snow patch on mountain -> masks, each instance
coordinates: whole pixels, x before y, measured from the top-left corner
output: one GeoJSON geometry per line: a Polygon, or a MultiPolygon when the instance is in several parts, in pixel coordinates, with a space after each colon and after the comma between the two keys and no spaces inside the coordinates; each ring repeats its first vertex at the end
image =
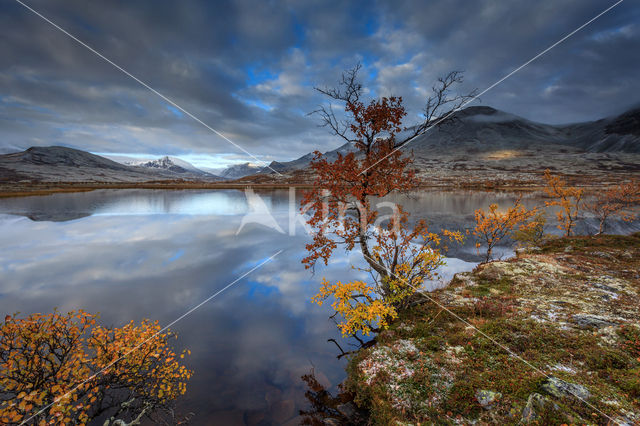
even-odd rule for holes
{"type": "Polygon", "coordinates": [[[198,174],[208,175],[211,174],[197,168],[187,161],[175,157],[165,156],[158,159],[149,161],[127,162],[124,164],[135,166],[150,168],[168,170],[177,173],[183,173],[188,172],[198,174]]]}
{"type": "Polygon", "coordinates": [[[220,173],[220,177],[227,179],[237,179],[258,173],[263,169],[262,165],[253,164],[248,162],[246,163],[232,165],[228,167],[220,173]]]}

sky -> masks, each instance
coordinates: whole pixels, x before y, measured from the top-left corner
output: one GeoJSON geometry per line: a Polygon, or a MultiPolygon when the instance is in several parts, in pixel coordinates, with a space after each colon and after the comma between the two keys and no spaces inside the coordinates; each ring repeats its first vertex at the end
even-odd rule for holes
{"type": "MultiPolygon", "coordinates": [[[[464,71],[465,80],[459,87],[459,92],[482,91],[616,2],[609,0],[531,0],[335,1],[161,1],[20,0],[233,142],[224,139],[13,0],[0,1],[0,153],[14,152],[33,146],[61,145],[116,157],[142,159],[170,155],[180,157],[200,167],[216,168],[235,163],[294,159],[314,150],[327,151],[343,144],[318,125],[317,117],[307,115],[326,100],[313,88],[335,85],[343,70],[362,63],[361,79],[370,97],[402,95],[409,113],[404,124],[414,124],[436,78],[453,70],[464,71]]],[[[474,105],[487,105],[537,121],[555,124],[593,120],[620,113],[640,103],[640,1],[627,0],[483,95],[474,105]]]]}

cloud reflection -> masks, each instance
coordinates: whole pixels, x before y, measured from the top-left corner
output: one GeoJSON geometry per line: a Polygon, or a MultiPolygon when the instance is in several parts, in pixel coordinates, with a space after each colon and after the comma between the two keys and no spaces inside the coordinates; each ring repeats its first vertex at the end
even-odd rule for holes
{"type": "MultiPolygon", "coordinates": [[[[121,190],[1,200],[0,211],[0,261],[0,310],[5,313],[51,312],[55,306],[64,311],[80,308],[101,313],[101,322],[118,327],[133,319],[151,318],[167,324],[282,248],[283,253],[174,326],[180,337],[175,344],[193,351],[187,363],[196,371],[180,409],[196,412],[195,423],[254,415],[273,420],[294,415],[304,402],[304,389],[299,377],[313,366],[335,387],[344,377],[344,361],[337,362],[335,348],[325,341],[339,334],[329,318],[330,307],[309,304],[322,276],[332,281],[365,278],[363,274],[348,267],[361,264],[360,254],[338,251],[328,266],[311,275],[300,263],[307,237],[300,226],[294,237],[254,224],[235,235],[246,207],[242,191],[151,191],[121,190]],[[88,216],[70,221],[34,221],[27,218],[35,212],[53,220],[82,213],[88,216]]],[[[433,230],[444,227],[461,229],[469,225],[473,210],[495,201],[508,203],[510,195],[428,193],[402,201],[411,212],[428,216],[433,230]]],[[[472,269],[477,258],[470,243],[454,252],[442,272],[445,281],[458,271],[472,269]]],[[[262,194],[284,230],[288,225],[288,193],[274,191],[262,194]]]]}

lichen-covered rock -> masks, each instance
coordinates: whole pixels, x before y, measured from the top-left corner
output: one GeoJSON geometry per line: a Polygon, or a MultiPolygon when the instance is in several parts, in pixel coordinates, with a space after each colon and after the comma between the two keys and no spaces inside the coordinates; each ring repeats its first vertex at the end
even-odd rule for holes
{"type": "Polygon", "coordinates": [[[522,412],[521,423],[528,424],[539,421],[541,417],[541,413],[551,411],[557,411],[561,408],[549,398],[538,393],[531,393],[528,398],[525,407],[522,412]]]}
{"type": "Polygon", "coordinates": [[[496,392],[489,390],[478,390],[475,395],[476,399],[481,406],[486,409],[491,409],[495,404],[502,396],[502,393],[496,392]]]}
{"type": "Polygon", "coordinates": [[[541,386],[542,390],[549,394],[558,398],[571,397],[576,397],[582,400],[588,400],[591,396],[591,394],[587,388],[581,385],[564,381],[554,377],[549,377],[541,386]]]}
{"type": "Polygon", "coordinates": [[[380,345],[374,348],[369,357],[366,358],[360,362],[359,367],[364,375],[366,383],[370,384],[377,376],[381,372],[392,375],[395,380],[399,381],[412,376],[414,371],[409,360],[418,350],[413,342],[409,340],[399,340],[391,346],[386,346],[380,345]]]}
{"type": "Polygon", "coordinates": [[[617,324],[605,317],[599,315],[581,314],[576,314],[572,316],[572,321],[576,324],[581,328],[593,328],[597,329],[612,326],[617,324]]]}

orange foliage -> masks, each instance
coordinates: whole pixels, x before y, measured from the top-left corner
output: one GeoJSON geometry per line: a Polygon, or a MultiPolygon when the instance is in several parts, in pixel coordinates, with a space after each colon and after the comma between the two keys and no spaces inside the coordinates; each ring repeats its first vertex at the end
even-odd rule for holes
{"type": "MultiPolygon", "coordinates": [[[[421,286],[424,279],[435,277],[435,271],[443,262],[443,256],[437,248],[442,237],[429,231],[423,220],[411,228],[408,224],[408,214],[399,207],[394,217],[384,227],[380,225],[381,218],[378,209],[371,204],[374,197],[383,197],[393,192],[405,192],[417,186],[415,172],[409,168],[412,159],[396,149],[399,145],[395,136],[401,131],[402,120],[406,114],[401,97],[384,97],[365,104],[359,100],[361,86],[353,82],[355,70],[344,92],[328,90],[323,92],[333,98],[345,102],[345,111],[348,117],[346,126],[341,127],[332,110],[321,109],[326,124],[333,129],[334,133],[346,139],[357,148],[357,153],[339,154],[332,163],[316,151],[311,166],[315,177],[312,189],[304,194],[302,211],[311,213],[307,221],[314,231],[312,242],[306,246],[309,255],[302,260],[307,268],[313,268],[319,260],[326,264],[338,246],[343,246],[347,251],[359,249],[368,265],[366,270],[373,279],[368,283],[360,281],[331,284],[325,280],[313,301],[321,303],[332,296],[335,300],[332,306],[344,320],[339,326],[344,334],[366,333],[385,327],[407,300],[421,286]],[[353,136],[346,136],[348,130],[353,136]]],[[[444,232],[450,240],[461,241],[463,236],[458,233],[444,232]]]]}
{"type": "Polygon", "coordinates": [[[137,326],[132,322],[120,328],[111,329],[96,325],[96,316],[80,310],[66,314],[33,314],[23,318],[7,315],[0,329],[0,421],[5,424],[29,421],[35,424],[85,424],[102,413],[108,413],[115,418],[132,418],[151,415],[168,407],[170,402],[186,391],[186,383],[192,374],[179,361],[185,354],[177,355],[166,343],[172,333],[159,333],[161,329],[157,322],[145,320],[137,326]]]}
{"type": "Polygon", "coordinates": [[[565,236],[571,236],[579,215],[583,193],[583,189],[567,186],[566,182],[558,176],[553,176],[547,168],[544,175],[544,178],[547,184],[544,191],[555,200],[545,202],[546,206],[559,206],[560,210],[556,214],[559,223],[557,228],[565,231],[565,236]]]}
{"type": "Polygon", "coordinates": [[[603,191],[599,191],[595,198],[592,202],[585,204],[585,208],[596,216],[599,221],[599,227],[598,234],[603,234],[607,219],[613,215],[621,217],[624,221],[633,221],[636,217],[635,210],[640,204],[640,181],[633,181],[611,187],[603,191]]]}
{"type": "Polygon", "coordinates": [[[361,332],[366,335],[371,331],[378,331],[388,325],[389,321],[397,317],[398,309],[404,308],[410,296],[418,290],[425,279],[435,279],[439,277],[437,269],[444,264],[444,257],[439,248],[444,237],[447,241],[461,243],[464,237],[458,232],[443,230],[443,236],[429,232],[426,222],[420,221],[411,229],[406,227],[407,215],[401,209],[399,223],[391,220],[385,229],[381,227],[371,238],[374,243],[370,250],[371,254],[367,260],[383,270],[382,275],[368,268],[372,278],[371,283],[360,281],[331,284],[324,279],[319,293],[312,300],[320,305],[329,297],[336,299],[331,307],[344,319],[338,325],[344,336],[361,332]]]}
{"type": "Polygon", "coordinates": [[[476,248],[479,250],[481,246],[486,244],[487,248],[485,262],[492,260],[492,252],[495,246],[506,237],[510,235],[518,228],[520,232],[526,232],[528,228],[539,225],[536,221],[526,222],[531,218],[536,215],[537,209],[527,210],[520,202],[520,198],[518,198],[512,207],[504,212],[500,212],[497,204],[491,204],[487,212],[481,209],[475,210],[475,215],[476,225],[472,233],[480,240],[476,244],[476,248]]]}

